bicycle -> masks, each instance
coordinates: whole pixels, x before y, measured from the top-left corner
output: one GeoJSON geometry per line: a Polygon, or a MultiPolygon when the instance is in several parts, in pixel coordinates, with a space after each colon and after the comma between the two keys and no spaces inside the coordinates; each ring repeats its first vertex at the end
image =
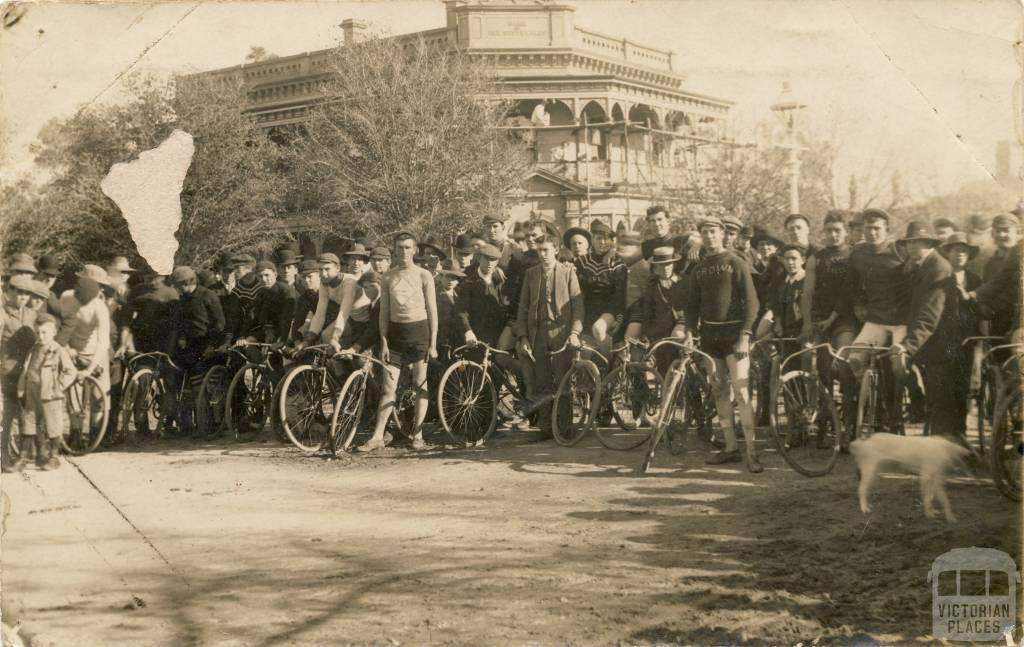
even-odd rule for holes
{"type": "MultiPolygon", "coordinates": [[[[170,399],[171,387],[167,384],[166,373],[167,368],[181,374],[182,370],[166,353],[154,351],[145,353],[134,354],[126,359],[124,382],[117,423],[118,435],[130,444],[135,444],[140,437],[162,437],[163,431],[169,424],[175,408],[170,399]]],[[[181,391],[185,388],[187,380],[181,379],[181,391]]],[[[180,404],[180,391],[176,399],[180,404]]]]}
{"type": "Polygon", "coordinates": [[[293,355],[297,360],[307,355],[309,359],[290,368],[281,382],[276,403],[280,425],[286,436],[296,447],[305,452],[312,453],[320,449],[329,435],[331,422],[334,412],[335,400],[343,385],[342,381],[330,367],[331,360],[341,355],[332,352],[332,345],[320,344],[304,348],[293,355]]]}
{"type": "Polygon", "coordinates": [[[653,357],[654,352],[661,346],[670,345],[677,347],[681,352],[681,357],[673,362],[668,369],[656,420],[640,470],[641,474],[646,473],[652,462],[658,447],[664,439],[671,455],[680,455],[684,450],[687,429],[691,426],[695,427],[704,423],[703,414],[707,402],[693,399],[705,394],[701,383],[709,386],[715,375],[714,360],[708,355],[682,340],[668,337],[655,343],[648,352],[648,357],[653,357]],[[694,354],[704,359],[708,368],[707,372],[693,360],[694,354]],[[677,408],[683,410],[679,421],[672,421],[677,408]],[[696,388],[685,388],[687,384],[695,384],[696,388]]]}
{"type": "Polygon", "coordinates": [[[625,450],[634,449],[649,440],[653,419],[657,415],[663,381],[650,359],[638,361],[631,359],[634,348],[646,350],[650,345],[642,340],[625,339],[622,345],[613,350],[618,364],[602,381],[601,401],[615,419],[618,428],[607,427],[599,423],[595,429],[598,439],[608,449],[625,450]]]}
{"type": "Polygon", "coordinates": [[[787,463],[800,474],[811,477],[819,477],[831,472],[845,444],[846,431],[842,423],[829,386],[823,383],[817,366],[819,349],[827,348],[831,356],[831,347],[827,342],[808,347],[791,354],[772,367],[771,388],[773,406],[769,407],[770,427],[777,449],[787,463]],[[786,370],[793,360],[800,360],[800,366],[786,370]]]}
{"type": "Polygon", "coordinates": [[[851,360],[843,355],[853,350],[866,355],[868,363],[860,379],[858,392],[854,435],[858,438],[863,438],[878,432],[887,432],[905,436],[907,388],[900,383],[907,381],[902,378],[917,374],[908,371],[906,376],[894,376],[891,370],[883,372],[878,364],[882,356],[892,356],[891,348],[872,345],[855,344],[841,347],[834,355],[841,360],[849,364],[851,360]],[[891,390],[891,397],[888,404],[881,399],[882,388],[891,390]]]}
{"type": "Polygon", "coordinates": [[[1013,347],[1013,344],[991,345],[1002,341],[1006,338],[995,336],[972,336],[964,339],[960,347],[966,348],[969,344],[973,345],[971,352],[971,376],[968,394],[968,409],[970,413],[970,402],[974,402],[975,406],[976,426],[980,453],[985,454],[984,430],[987,423],[991,427],[994,422],[995,404],[998,396],[1001,376],[999,368],[993,364],[993,353],[1013,347]]]}
{"type": "Polygon", "coordinates": [[[1018,349],[1018,353],[1004,361],[1000,367],[1000,386],[994,408],[992,448],[990,455],[990,467],[994,483],[999,491],[1010,500],[1017,502],[1021,501],[1022,489],[1022,471],[1024,467],[1024,408],[1022,408],[1022,365],[1021,361],[1024,357],[1020,352],[1020,345],[1006,345],[1002,348],[1012,346],[1018,349]]]}
{"type": "Polygon", "coordinates": [[[552,432],[554,440],[560,445],[567,447],[577,445],[594,423],[600,405],[601,387],[601,378],[595,362],[581,356],[584,349],[603,360],[605,367],[609,361],[595,348],[584,341],[577,347],[570,347],[568,339],[560,349],[549,353],[553,357],[571,348],[573,355],[571,366],[560,381],[552,405],[552,432]]]}
{"type": "Polygon", "coordinates": [[[206,371],[197,393],[195,405],[195,416],[197,427],[207,433],[207,439],[218,435],[224,423],[226,395],[233,375],[247,362],[247,357],[238,348],[231,348],[223,353],[222,362],[217,363],[206,371]]]}
{"type": "Polygon", "coordinates": [[[506,407],[515,415],[526,417],[525,396],[519,389],[518,383],[503,366],[491,360],[491,354],[510,356],[510,352],[498,349],[482,341],[478,341],[455,348],[450,355],[457,360],[446,369],[439,382],[437,397],[437,409],[442,428],[456,446],[473,447],[482,445],[496,430],[500,403],[499,390],[503,386],[512,402],[506,407]],[[483,349],[483,357],[478,361],[467,360],[463,356],[467,351],[483,349]],[[492,373],[501,383],[497,388],[492,373]]]}
{"type": "Polygon", "coordinates": [[[282,354],[272,344],[262,343],[246,343],[244,347],[257,349],[259,356],[258,362],[250,358],[233,376],[226,393],[224,418],[226,427],[238,442],[248,442],[257,434],[262,431],[270,415],[273,389],[275,381],[274,370],[270,364],[270,357],[273,353],[282,354]]]}

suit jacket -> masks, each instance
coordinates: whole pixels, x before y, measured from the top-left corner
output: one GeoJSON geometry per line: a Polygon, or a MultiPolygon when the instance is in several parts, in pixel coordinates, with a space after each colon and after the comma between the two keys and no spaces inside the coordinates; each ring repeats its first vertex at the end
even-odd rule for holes
{"type": "MultiPolygon", "coordinates": [[[[560,348],[571,333],[582,334],[584,311],[583,299],[576,273],[571,266],[557,262],[552,270],[550,279],[553,283],[553,302],[554,318],[549,324],[549,331],[556,334],[549,339],[549,344],[560,348]]],[[[544,270],[543,266],[539,264],[526,270],[517,310],[516,331],[518,336],[527,338],[531,346],[535,345],[537,331],[538,309],[544,305],[544,297],[541,293],[541,282],[544,270]]]]}
{"type": "Polygon", "coordinates": [[[1007,334],[1020,326],[1020,311],[1022,299],[1021,284],[1021,245],[1017,245],[1008,255],[998,271],[975,291],[980,317],[992,319],[992,334],[1007,334]]]}
{"type": "Polygon", "coordinates": [[[951,265],[935,250],[911,274],[911,293],[910,314],[904,346],[916,362],[925,363],[947,360],[958,354],[960,343],[960,331],[956,282],[951,265]]]}

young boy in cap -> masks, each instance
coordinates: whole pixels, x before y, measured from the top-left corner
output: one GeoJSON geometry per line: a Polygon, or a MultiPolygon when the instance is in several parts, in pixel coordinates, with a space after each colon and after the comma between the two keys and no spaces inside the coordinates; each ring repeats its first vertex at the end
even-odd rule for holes
{"type": "MultiPolygon", "coordinates": [[[[435,279],[438,320],[438,340],[437,345],[439,364],[445,367],[450,363],[450,349],[454,345],[455,333],[455,305],[457,296],[456,291],[461,280],[466,278],[466,275],[454,260],[448,259],[441,262],[436,280],[435,279]]],[[[433,384],[441,377],[437,374],[433,384]]]]}
{"type": "Polygon", "coordinates": [[[370,268],[379,275],[382,275],[390,269],[391,261],[391,252],[387,247],[379,246],[373,249],[370,254],[370,268]]]}
{"type": "Polygon", "coordinates": [[[23,405],[20,431],[23,447],[19,460],[14,464],[12,471],[22,471],[27,454],[25,446],[34,441],[36,449],[36,464],[40,469],[49,470],[59,468],[60,439],[64,422],[64,391],[76,380],[76,368],[66,349],[56,342],[57,318],[42,312],[35,321],[35,333],[37,340],[27,358],[17,384],[17,394],[23,405]],[[45,425],[45,436],[37,425],[41,419],[45,425]]]}
{"type": "Polygon", "coordinates": [[[247,342],[259,342],[280,345],[287,344],[298,295],[295,289],[279,278],[277,268],[271,261],[260,261],[255,268],[262,285],[255,302],[255,314],[251,327],[242,330],[247,342]]]}
{"type": "Polygon", "coordinates": [[[279,279],[284,283],[298,291],[301,287],[298,283],[298,265],[302,261],[302,257],[298,252],[296,245],[291,244],[282,247],[276,251],[276,260],[279,279]]]}
{"type": "MultiPolygon", "coordinates": [[[[983,284],[991,281],[1000,274],[1008,263],[1019,261],[1020,232],[1020,221],[1013,213],[997,214],[992,220],[991,233],[992,240],[995,245],[995,251],[984,267],[982,278],[983,284]]],[[[990,334],[996,336],[1007,336],[1015,327],[1016,318],[1012,312],[1004,311],[992,317],[988,325],[990,334]]]]}
{"type": "Polygon", "coordinates": [[[627,270],[625,320],[627,324],[623,336],[628,339],[635,340],[641,336],[643,321],[642,301],[647,288],[651,281],[651,266],[649,261],[643,258],[641,248],[642,240],[638,234],[633,232],[626,232],[617,237],[616,253],[626,266],[627,270]]]}
{"type": "Polygon", "coordinates": [[[38,261],[38,272],[34,278],[45,285],[48,290],[46,311],[58,319],[58,326],[60,317],[60,307],[59,296],[53,292],[53,288],[60,273],[60,264],[58,258],[52,254],[43,254],[38,261]]]}
{"type": "Polygon", "coordinates": [[[581,227],[571,227],[565,231],[562,239],[564,247],[570,251],[574,262],[588,254],[592,246],[593,241],[591,232],[581,227]]]}
{"type": "Polygon", "coordinates": [[[494,213],[484,216],[483,220],[484,236],[486,241],[497,248],[501,253],[498,266],[507,276],[510,265],[514,257],[524,251],[516,242],[508,239],[506,229],[507,215],[494,213]]]}
{"type": "MultiPolygon", "coordinates": [[[[649,341],[654,342],[672,335],[678,325],[684,324],[684,313],[687,301],[687,281],[675,273],[675,264],[680,260],[672,247],[666,246],[655,250],[649,262],[651,277],[645,289],[640,310],[643,334],[649,341]]],[[[655,361],[658,372],[664,377],[677,353],[673,347],[664,346],[656,352],[655,361]]]]}
{"type": "MultiPolygon", "coordinates": [[[[804,292],[805,278],[804,260],[807,252],[806,248],[796,243],[787,243],[780,251],[780,256],[785,275],[782,280],[776,282],[769,296],[765,318],[771,321],[774,338],[797,338],[803,327],[802,297],[804,292]]],[[[796,352],[797,348],[791,344],[784,354],[796,352]]]]}
{"type": "Polygon", "coordinates": [[[317,260],[320,270],[320,283],[316,308],[303,341],[297,348],[322,341],[328,344],[331,340],[340,341],[349,312],[341,312],[341,305],[347,294],[352,295],[348,300],[351,305],[357,286],[355,279],[342,273],[340,259],[334,253],[326,252],[319,255],[317,260]],[[335,310],[330,304],[337,304],[336,314],[332,317],[327,316],[335,310]],[[340,328],[336,337],[334,333],[335,328],[340,328]]]}
{"type": "MultiPolygon", "coordinates": [[[[320,265],[314,260],[302,260],[299,266],[299,276],[297,283],[300,287],[291,326],[291,343],[299,342],[303,339],[318,304],[320,283],[320,265]]],[[[336,312],[332,315],[328,312],[328,318],[333,320],[337,316],[336,312]]],[[[337,308],[337,304],[330,302],[329,307],[337,308]]]]}
{"type": "Polygon", "coordinates": [[[749,396],[749,350],[753,327],[759,306],[750,271],[745,262],[724,246],[724,224],[719,218],[707,218],[699,224],[706,256],[698,262],[691,275],[685,312],[685,324],[688,337],[699,331],[702,350],[713,358],[715,365],[714,394],[720,422],[726,441],[726,448],[707,460],[710,465],[737,462],[741,460],[732,418],[733,405],[730,393],[735,397],[746,442],[745,458],[748,470],[755,473],[763,471],[756,454],[754,418],[749,396]]]}
{"type": "MultiPolygon", "coordinates": [[[[2,411],[2,458],[5,472],[10,468],[10,457],[8,453],[11,443],[11,426],[21,413],[21,405],[17,396],[17,385],[23,363],[35,342],[34,325],[38,315],[36,311],[28,307],[31,291],[32,280],[28,274],[20,274],[10,278],[3,293],[3,305],[0,311],[0,392],[3,396],[2,411]]],[[[27,454],[32,441],[22,436],[20,451],[22,456],[27,454]]]]}
{"type": "Polygon", "coordinates": [[[610,355],[613,333],[623,324],[626,305],[627,268],[613,249],[616,234],[608,224],[600,220],[593,220],[590,226],[590,233],[593,245],[589,253],[577,258],[574,262],[585,306],[584,330],[592,333],[599,349],[606,357],[610,355]]]}
{"type": "Polygon", "coordinates": [[[248,254],[239,254],[231,258],[236,279],[234,288],[232,292],[236,295],[240,309],[238,327],[240,337],[245,330],[251,329],[256,310],[256,299],[258,294],[263,288],[263,284],[255,271],[256,265],[256,259],[248,254]]]}

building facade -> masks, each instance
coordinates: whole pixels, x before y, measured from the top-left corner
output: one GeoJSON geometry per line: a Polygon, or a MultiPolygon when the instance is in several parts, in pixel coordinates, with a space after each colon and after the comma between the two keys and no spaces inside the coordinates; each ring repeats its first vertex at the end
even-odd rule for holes
{"type": "MultiPolygon", "coordinates": [[[[536,215],[563,227],[583,225],[598,217],[620,230],[637,229],[649,205],[666,202],[676,211],[700,211],[703,206],[693,198],[694,182],[701,182],[701,160],[726,140],[731,101],[687,91],[674,52],[599,33],[576,25],[573,7],[537,0],[529,2],[474,0],[447,0],[445,27],[395,37],[443,48],[457,48],[468,55],[485,58],[501,79],[493,95],[480,98],[510,101],[512,106],[506,127],[527,142],[532,165],[521,186],[508,196],[508,211],[515,221],[536,215]]],[[[229,75],[242,81],[249,97],[248,113],[267,129],[302,122],[307,106],[317,99],[318,80],[326,74],[328,50],[278,58],[205,73],[212,75],[229,75]]],[[[357,43],[366,26],[357,20],[342,23],[345,44],[357,43]]]]}

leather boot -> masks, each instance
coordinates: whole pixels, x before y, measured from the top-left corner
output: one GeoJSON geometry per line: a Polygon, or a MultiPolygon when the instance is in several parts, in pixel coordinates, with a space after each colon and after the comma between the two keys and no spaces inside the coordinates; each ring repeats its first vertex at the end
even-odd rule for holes
{"type": "Polygon", "coordinates": [[[40,469],[47,471],[57,469],[61,466],[61,462],[59,456],[61,449],[60,442],[60,438],[49,438],[48,441],[49,449],[48,453],[49,457],[47,461],[40,469]]]}
{"type": "Polygon", "coordinates": [[[34,438],[35,440],[36,453],[35,460],[36,466],[40,469],[46,469],[44,467],[49,459],[49,452],[50,448],[46,435],[38,432],[34,438]]]}
{"type": "Polygon", "coordinates": [[[27,457],[30,449],[34,444],[34,436],[27,436],[21,435],[19,438],[19,456],[16,461],[6,468],[6,472],[19,472],[23,471],[28,461],[27,457]]]}

